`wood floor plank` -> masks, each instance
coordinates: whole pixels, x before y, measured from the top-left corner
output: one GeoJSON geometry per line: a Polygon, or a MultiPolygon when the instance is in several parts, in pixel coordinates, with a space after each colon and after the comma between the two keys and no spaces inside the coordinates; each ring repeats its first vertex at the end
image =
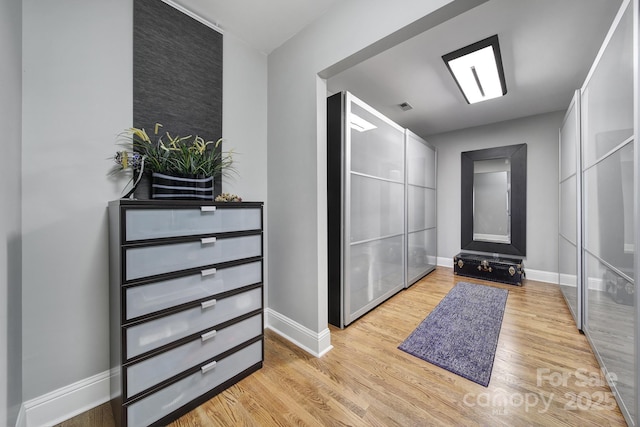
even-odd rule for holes
{"type": "MultiPolygon", "coordinates": [[[[321,358],[315,358],[271,331],[265,331],[265,358],[263,368],[174,422],[171,427],[218,426],[414,426],[435,425],[498,426],[526,425],[539,426],[621,426],[626,425],[606,383],[598,376],[600,370],[585,336],[578,332],[558,286],[528,280],[522,288],[455,276],[451,269],[440,267],[424,279],[393,297],[343,330],[330,326],[333,349],[321,358]],[[435,307],[458,281],[489,285],[509,290],[490,383],[486,388],[401,351],[397,347],[435,307]]],[[[109,427],[113,424],[94,412],[97,408],[58,426],[109,427]]]]}

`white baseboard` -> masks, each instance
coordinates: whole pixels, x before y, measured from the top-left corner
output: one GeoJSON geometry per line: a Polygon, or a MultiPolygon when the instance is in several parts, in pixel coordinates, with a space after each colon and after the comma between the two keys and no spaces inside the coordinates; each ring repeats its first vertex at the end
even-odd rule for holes
{"type": "Polygon", "coordinates": [[[453,268],[453,257],[437,257],[437,266],[444,267],[453,268]]]}
{"type": "Polygon", "coordinates": [[[562,273],[560,274],[559,275],[559,284],[564,286],[573,287],[577,287],[577,276],[574,274],[570,274],[562,273]]]}
{"type": "Polygon", "coordinates": [[[333,348],[330,341],[330,332],[328,328],[318,333],[315,332],[279,313],[266,307],[265,312],[265,322],[266,328],[270,329],[312,355],[316,357],[321,357],[333,348]]]}
{"type": "Polygon", "coordinates": [[[24,402],[20,410],[16,427],[46,427],[58,424],[90,409],[109,401],[110,391],[110,370],[106,371],[64,387],[28,401],[24,402]]]}
{"type": "Polygon", "coordinates": [[[547,283],[558,284],[559,276],[558,278],[558,273],[554,272],[550,272],[538,270],[533,270],[525,267],[524,269],[525,271],[526,279],[547,283]]]}
{"type": "Polygon", "coordinates": [[[592,277],[587,279],[588,287],[589,290],[601,291],[602,292],[606,291],[606,283],[604,279],[592,277]]]}
{"type": "MultiPolygon", "coordinates": [[[[606,283],[604,279],[592,277],[587,279],[588,287],[589,290],[593,290],[602,292],[606,292],[606,283]]],[[[577,287],[577,277],[574,275],[561,275],[561,285],[571,287],[577,287]]]]}

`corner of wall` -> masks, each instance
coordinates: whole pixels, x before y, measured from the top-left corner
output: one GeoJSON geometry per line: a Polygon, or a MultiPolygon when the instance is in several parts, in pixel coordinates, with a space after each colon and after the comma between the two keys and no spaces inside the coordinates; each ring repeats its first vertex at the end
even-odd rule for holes
{"type": "Polygon", "coordinates": [[[330,341],[330,330],[326,328],[318,333],[315,332],[277,312],[268,308],[265,311],[265,328],[270,329],[276,333],[312,355],[316,357],[321,357],[333,348],[330,341]]]}

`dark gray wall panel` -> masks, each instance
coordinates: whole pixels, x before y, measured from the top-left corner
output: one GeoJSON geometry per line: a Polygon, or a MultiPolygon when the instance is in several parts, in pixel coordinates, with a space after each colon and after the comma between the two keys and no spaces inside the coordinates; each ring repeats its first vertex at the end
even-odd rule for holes
{"type": "MultiPolygon", "coordinates": [[[[133,118],[134,126],[145,128],[151,137],[156,122],[162,123],[164,132],[168,131],[173,135],[200,135],[206,140],[216,140],[222,136],[222,34],[188,16],[159,0],[135,0],[134,4],[133,71],[133,118]]],[[[215,195],[221,192],[220,178],[216,176],[215,195]]]]}

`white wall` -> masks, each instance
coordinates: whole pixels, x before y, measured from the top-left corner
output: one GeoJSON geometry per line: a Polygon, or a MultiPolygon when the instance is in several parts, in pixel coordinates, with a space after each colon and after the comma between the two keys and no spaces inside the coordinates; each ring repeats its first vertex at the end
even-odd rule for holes
{"type": "MultiPolygon", "coordinates": [[[[245,201],[260,201],[265,203],[263,223],[266,224],[267,204],[267,57],[233,35],[225,32],[223,39],[223,150],[234,149],[234,164],[237,174],[224,178],[222,191],[238,195],[245,201]]],[[[266,307],[268,292],[268,254],[264,253],[263,282],[266,307]]],[[[263,235],[265,253],[269,234],[266,226],[263,235]]]]}
{"type": "Polygon", "coordinates": [[[234,150],[234,165],[238,173],[223,179],[223,191],[239,195],[246,201],[266,201],[267,193],[267,68],[267,57],[233,35],[225,32],[223,39],[223,151],[234,150]]]}
{"type": "MultiPolygon", "coordinates": [[[[108,311],[108,243],[107,202],[120,197],[125,180],[114,180],[108,177],[117,134],[132,124],[132,0],[108,2],[98,0],[45,2],[24,0],[24,28],[23,243],[23,311],[24,401],[30,400],[109,370],[108,311]]],[[[224,37],[223,135],[226,139],[223,149],[235,148],[239,177],[223,184],[223,190],[239,194],[246,200],[266,200],[266,57],[228,33],[224,37]]]]}
{"type": "MultiPolygon", "coordinates": [[[[313,352],[320,354],[330,346],[327,330],[326,215],[326,140],[325,135],[326,83],[317,76],[320,71],[325,78],[341,69],[333,66],[344,61],[361,60],[375,53],[376,46],[384,48],[404,40],[393,39],[394,32],[399,31],[405,38],[411,36],[400,30],[442,6],[466,8],[481,2],[441,0],[407,0],[392,2],[360,0],[338,2],[315,22],[270,54],[268,60],[269,87],[268,180],[269,207],[268,212],[269,246],[269,309],[286,319],[279,326],[286,326],[284,333],[296,339],[313,352]],[[322,72],[330,67],[330,72],[322,72]]],[[[437,16],[441,21],[451,17],[444,13],[437,16]]],[[[434,24],[421,20],[420,24],[434,24]]]]}
{"type": "Polygon", "coordinates": [[[24,399],[28,400],[108,369],[108,256],[107,201],[119,197],[122,183],[106,177],[111,165],[107,159],[113,155],[115,135],[132,123],[132,1],[105,2],[94,0],[80,2],[71,0],[48,2],[25,0],[23,4],[23,103],[23,375],[24,399]]]}
{"type": "Polygon", "coordinates": [[[20,192],[21,172],[21,49],[22,3],[12,0],[0,0],[0,80],[0,127],[3,133],[2,154],[0,158],[0,227],[0,304],[0,381],[0,425],[15,425],[22,398],[21,361],[21,274],[21,196],[20,192]]]}
{"type": "Polygon", "coordinates": [[[460,244],[461,152],[472,150],[527,143],[527,255],[525,259],[525,268],[552,273],[557,273],[558,191],[558,132],[565,112],[555,112],[427,137],[428,141],[437,147],[438,163],[437,185],[438,257],[451,259],[460,251],[460,244]]]}

